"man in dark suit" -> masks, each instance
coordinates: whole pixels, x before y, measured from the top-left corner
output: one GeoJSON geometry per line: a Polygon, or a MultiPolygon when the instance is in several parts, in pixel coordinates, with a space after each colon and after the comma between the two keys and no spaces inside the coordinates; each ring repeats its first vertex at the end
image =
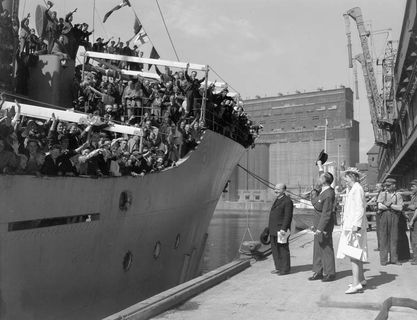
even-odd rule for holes
{"type": "Polygon", "coordinates": [[[335,193],[331,185],[334,179],[332,174],[328,172],[324,172],[320,161],[318,161],[319,170],[320,174],[319,179],[319,186],[312,191],[311,196],[311,202],[315,209],[316,215],[314,225],[315,230],[313,256],[313,270],[314,274],[308,280],[317,280],[321,279],[323,282],[327,282],[335,280],[335,259],[334,254],[332,234],[335,222],[335,193]]]}
{"type": "Polygon", "coordinates": [[[274,191],[277,196],[271,209],[269,219],[269,228],[271,240],[271,248],[275,266],[275,270],[272,271],[273,274],[285,275],[290,273],[290,262],[289,237],[287,239],[285,243],[278,243],[278,233],[284,235],[290,230],[293,213],[293,201],[285,194],[286,188],[285,184],[277,184],[274,191]]]}

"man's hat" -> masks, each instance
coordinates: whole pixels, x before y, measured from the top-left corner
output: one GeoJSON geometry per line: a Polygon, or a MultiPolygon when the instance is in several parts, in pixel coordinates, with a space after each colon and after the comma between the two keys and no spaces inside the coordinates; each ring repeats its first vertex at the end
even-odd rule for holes
{"type": "Polygon", "coordinates": [[[392,178],[389,178],[385,180],[384,184],[386,185],[390,185],[395,184],[397,183],[396,179],[392,178]]]}
{"type": "Polygon", "coordinates": [[[270,244],[270,232],[268,227],[266,227],[263,231],[260,236],[260,240],[262,244],[266,245],[270,244]]]}
{"type": "Polygon", "coordinates": [[[411,181],[410,184],[413,185],[417,186],[417,179],[415,179],[411,181]]]}
{"type": "Polygon", "coordinates": [[[319,155],[316,162],[316,165],[318,161],[321,161],[323,165],[328,159],[328,154],[323,150],[322,150],[319,155]]]}

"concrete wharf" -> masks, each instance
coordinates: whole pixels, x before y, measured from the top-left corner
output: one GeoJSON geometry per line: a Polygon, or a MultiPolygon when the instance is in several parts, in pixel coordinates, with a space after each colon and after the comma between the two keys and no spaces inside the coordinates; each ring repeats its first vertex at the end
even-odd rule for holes
{"type": "MultiPolygon", "coordinates": [[[[269,273],[273,268],[272,256],[265,260],[252,263],[251,267],[192,298],[176,308],[159,315],[154,319],[174,320],[249,319],[324,320],[347,319],[375,319],[381,310],[382,304],[387,298],[392,297],[417,299],[417,266],[412,265],[408,262],[400,266],[394,265],[380,266],[378,252],[373,251],[376,247],[376,232],[368,232],[369,261],[365,266],[365,274],[369,284],[363,294],[348,295],[344,293],[351,281],[350,263],[348,259],[336,260],[337,278],[335,282],[308,281],[307,278],[311,275],[313,242],[313,236],[311,232],[305,231],[290,243],[292,270],[291,274],[284,276],[279,276],[269,273]]],[[[399,307],[391,307],[389,314],[389,319],[413,320],[417,319],[417,310],[399,307]]],[[[334,243],[336,252],[340,233],[336,230],[334,234],[334,243]]]]}

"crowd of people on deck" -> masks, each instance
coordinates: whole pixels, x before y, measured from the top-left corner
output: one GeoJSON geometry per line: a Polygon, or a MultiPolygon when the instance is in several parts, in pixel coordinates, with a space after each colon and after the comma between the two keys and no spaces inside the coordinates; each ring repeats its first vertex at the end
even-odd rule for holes
{"type": "Polygon", "coordinates": [[[160,171],[168,167],[176,165],[177,161],[183,157],[199,143],[202,131],[197,120],[190,125],[183,122],[179,123],[178,128],[174,126],[166,129],[169,134],[162,134],[160,130],[151,120],[144,121],[140,127],[143,134],[127,136],[103,130],[112,124],[98,116],[91,115],[86,119],[84,124],[70,123],[59,120],[53,113],[50,120],[44,121],[22,117],[20,113],[20,104],[15,100],[16,108],[3,110],[0,125],[0,172],[55,176],[59,175],[66,176],[86,175],[91,176],[121,176],[125,175],[138,176],[160,171]]]}
{"type": "MultiPolygon", "coordinates": [[[[260,128],[249,120],[238,98],[230,96],[227,87],[216,91],[215,83],[204,87],[205,78],[198,79],[196,70],[189,72],[189,67],[174,72],[167,66],[162,73],[156,66],[159,79],[143,78],[140,74],[127,78],[112,67],[139,71],[144,67],[140,64],[115,61],[93,64],[88,62],[84,67],[77,66],[73,82],[73,105],[66,108],[89,114],[85,123],[67,123],[52,115],[50,120],[46,121],[21,116],[18,100],[12,110],[1,110],[0,137],[0,172],[45,175],[80,175],[99,176],[142,175],[173,166],[198,145],[205,129],[211,129],[235,140],[245,147],[252,146],[260,128]],[[115,124],[120,124],[138,127],[143,134],[128,136],[109,132],[106,128],[115,124]]],[[[53,5],[50,1],[44,14],[47,21],[42,39],[29,26],[30,15],[26,16],[13,32],[2,27],[9,18],[11,25],[15,27],[6,10],[0,13],[1,37],[12,36],[18,39],[18,57],[33,56],[47,53],[61,55],[63,59],[74,59],[79,45],[85,46],[87,50],[134,56],[142,56],[137,47],[130,49],[129,43],[110,41],[105,42],[99,37],[93,45],[88,41],[91,34],[86,23],[72,25],[75,10],[58,19],[56,12],[51,10],[53,5]]],[[[2,106],[5,99],[2,95],[2,106]]]]}

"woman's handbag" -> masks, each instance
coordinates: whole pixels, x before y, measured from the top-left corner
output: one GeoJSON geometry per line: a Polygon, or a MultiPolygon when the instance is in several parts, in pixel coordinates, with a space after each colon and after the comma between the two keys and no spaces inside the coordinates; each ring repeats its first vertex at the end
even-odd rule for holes
{"type": "Polygon", "coordinates": [[[347,241],[344,247],[343,252],[345,255],[357,260],[360,260],[362,256],[363,251],[359,246],[359,242],[358,237],[360,237],[360,235],[355,233],[349,232],[348,236],[347,237],[347,241]]]}

